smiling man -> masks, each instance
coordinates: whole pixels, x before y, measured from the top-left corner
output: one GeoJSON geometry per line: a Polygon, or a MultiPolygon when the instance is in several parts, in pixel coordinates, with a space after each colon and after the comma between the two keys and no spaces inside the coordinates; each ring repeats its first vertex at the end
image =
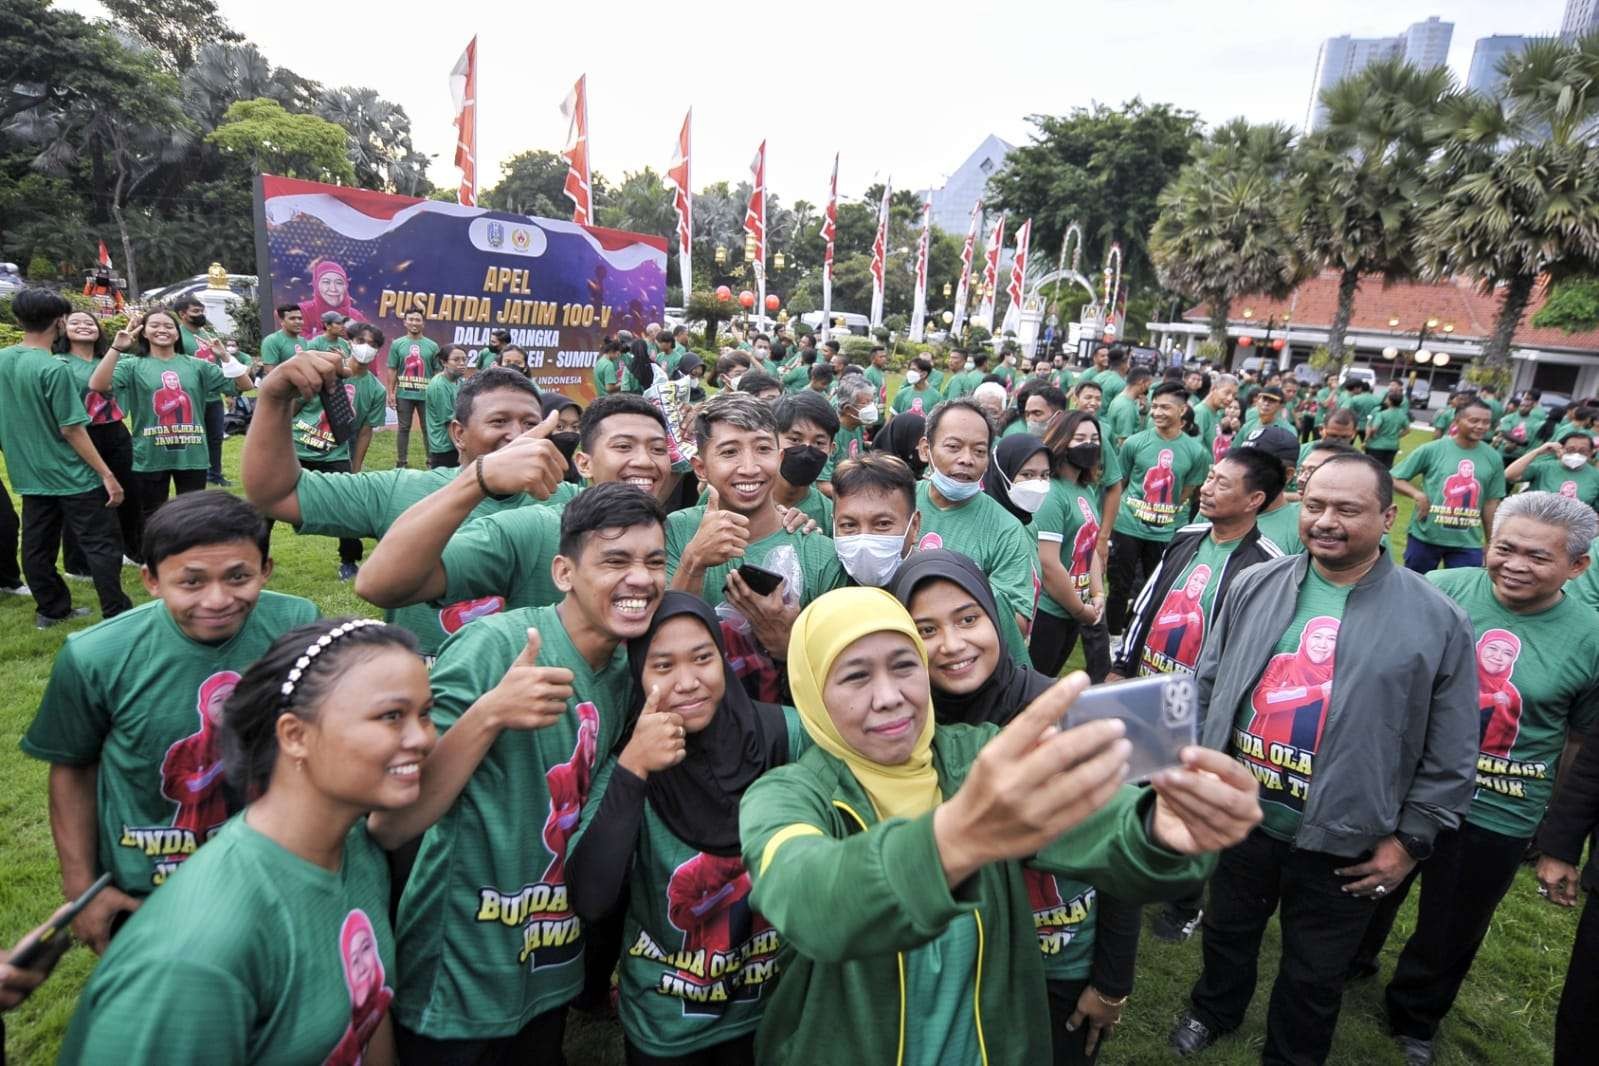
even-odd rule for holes
{"type": "Polygon", "coordinates": [[[219,827],[231,811],[221,788],[221,754],[216,727],[222,705],[244,671],[282,634],[317,617],[317,607],[307,599],[263,591],[272,570],[268,522],[247,502],[220,491],[181,495],[154,512],[145,528],[143,581],[154,600],[71,636],[55,659],[46,693],[21,745],[24,752],[50,763],[50,816],[66,899],[75,899],[105,872],[114,880],[73,923],[73,934],[100,954],[121,921],[219,827]],[[172,763],[181,746],[182,772],[172,763]]]}
{"type": "Polygon", "coordinates": [[[1491,412],[1485,404],[1472,399],[1458,408],[1452,434],[1425,443],[1408,454],[1392,471],[1396,490],[1414,500],[1415,508],[1405,549],[1404,566],[1422,574],[1439,567],[1481,566],[1486,536],[1491,535],[1495,512],[1506,493],[1504,464],[1499,454],[1484,442],[1491,426],[1491,412]],[[1421,489],[1410,483],[1418,475],[1424,480],[1421,489]]]}

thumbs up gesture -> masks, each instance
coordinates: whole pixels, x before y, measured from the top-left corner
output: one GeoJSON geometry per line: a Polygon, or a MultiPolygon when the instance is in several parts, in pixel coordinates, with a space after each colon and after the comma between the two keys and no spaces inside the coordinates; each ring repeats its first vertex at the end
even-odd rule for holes
{"type": "Polygon", "coordinates": [[[502,728],[519,729],[540,729],[555,723],[565,715],[567,702],[573,697],[573,673],[569,669],[539,665],[538,658],[542,641],[537,628],[528,628],[525,647],[513,662],[498,685],[483,697],[480,704],[487,702],[494,722],[502,728]]]}
{"type": "Polygon", "coordinates": [[[568,463],[555,444],[548,439],[558,423],[559,412],[552,412],[540,424],[526,431],[497,450],[482,457],[482,480],[492,494],[501,495],[523,492],[537,499],[547,499],[564,478],[568,463]]]}
{"type": "Polygon", "coordinates": [[[685,730],[682,717],[677,713],[660,709],[660,688],[653,686],[633,729],[632,735],[618,759],[620,765],[641,779],[647,779],[649,774],[667,769],[681,762],[686,754],[685,730]]]}
{"type": "Polygon", "coordinates": [[[709,490],[708,501],[697,531],[684,550],[684,560],[698,570],[708,569],[743,556],[749,543],[749,521],[745,516],[721,509],[719,494],[714,487],[709,490]]]}

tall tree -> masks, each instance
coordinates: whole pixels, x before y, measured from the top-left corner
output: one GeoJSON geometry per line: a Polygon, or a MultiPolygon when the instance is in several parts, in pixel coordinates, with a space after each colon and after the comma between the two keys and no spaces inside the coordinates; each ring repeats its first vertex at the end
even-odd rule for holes
{"type": "Polygon", "coordinates": [[[519,153],[501,164],[501,179],[483,194],[482,204],[493,210],[549,218],[558,218],[570,215],[570,202],[563,199],[563,186],[568,164],[558,153],[544,150],[532,150],[519,153]]]}
{"type": "Polygon", "coordinates": [[[361,87],[322,89],[315,107],[316,115],[343,128],[348,136],[348,154],[359,184],[364,187],[415,195],[422,190],[423,174],[429,158],[414,151],[409,118],[403,107],[383,99],[373,89],[361,87]]]}
{"type": "Polygon", "coordinates": [[[24,110],[59,107],[96,90],[111,87],[99,79],[100,31],[77,14],[52,7],[50,0],[4,0],[0,5],[0,72],[0,128],[24,110]]]}
{"type": "Polygon", "coordinates": [[[215,0],[101,0],[116,24],[139,38],[157,54],[157,62],[170,72],[181,73],[191,65],[199,48],[208,41],[237,42],[243,38],[230,28],[220,13],[215,0]]]}
{"type": "Polygon", "coordinates": [[[257,99],[235,102],[227,110],[222,122],[206,139],[227,154],[247,164],[247,173],[271,172],[288,176],[324,182],[353,183],[355,175],[347,156],[345,131],[332,123],[313,115],[292,115],[274,100],[257,99]]]}

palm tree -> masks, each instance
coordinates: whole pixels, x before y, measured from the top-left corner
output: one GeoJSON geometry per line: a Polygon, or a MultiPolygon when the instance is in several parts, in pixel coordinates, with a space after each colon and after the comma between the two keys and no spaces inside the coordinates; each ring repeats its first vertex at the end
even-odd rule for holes
{"type": "Polygon", "coordinates": [[[1293,184],[1292,222],[1299,248],[1313,266],[1332,265],[1340,271],[1337,305],[1329,328],[1327,346],[1331,356],[1341,359],[1356,292],[1364,275],[1381,275],[1385,284],[1414,276],[1418,268],[1414,236],[1428,199],[1427,164],[1438,140],[1439,103],[1454,90],[1453,79],[1444,67],[1421,70],[1398,58],[1371,65],[1321,94],[1329,122],[1303,143],[1304,160],[1293,184]]]}
{"type": "Polygon", "coordinates": [[[404,109],[380,97],[370,88],[323,89],[316,103],[316,114],[343,127],[349,135],[349,155],[360,186],[388,190],[397,190],[418,185],[419,171],[426,167],[427,157],[416,153],[412,145],[410,122],[404,109]]]}
{"type": "Polygon", "coordinates": [[[1194,157],[1159,197],[1161,213],[1151,233],[1151,254],[1164,287],[1208,303],[1210,339],[1225,345],[1231,304],[1237,296],[1258,292],[1284,298],[1305,274],[1290,231],[1286,199],[1280,195],[1281,186],[1292,176],[1295,160],[1291,129],[1279,124],[1251,125],[1240,117],[1221,127],[1195,149],[1194,157]]]}
{"type": "Polygon", "coordinates": [[[1500,62],[1499,71],[1504,77],[1499,98],[1456,92],[1445,101],[1440,122],[1446,138],[1432,171],[1437,200],[1424,214],[1419,249],[1422,266],[1432,276],[1456,274],[1471,278],[1489,295],[1503,286],[1502,306],[1482,358],[1486,369],[1505,371],[1511,342],[1541,275],[1556,281],[1599,264],[1599,152],[1590,144],[1599,126],[1599,34],[1575,42],[1539,41],[1500,62]]]}

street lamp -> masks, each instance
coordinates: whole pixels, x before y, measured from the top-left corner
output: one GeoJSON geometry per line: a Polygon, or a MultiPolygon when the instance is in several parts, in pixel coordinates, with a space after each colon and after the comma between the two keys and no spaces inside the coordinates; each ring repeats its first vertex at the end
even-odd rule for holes
{"type": "Polygon", "coordinates": [[[785,270],[786,260],[783,252],[779,251],[773,256],[773,266],[775,271],[780,271],[785,270]]]}
{"type": "Polygon", "coordinates": [[[757,250],[756,241],[754,234],[750,232],[746,232],[744,244],[744,260],[751,261],[755,258],[757,250]]]}
{"type": "Polygon", "coordinates": [[[714,261],[717,266],[725,266],[727,259],[727,250],[724,245],[718,244],[714,250],[714,261]]]}

